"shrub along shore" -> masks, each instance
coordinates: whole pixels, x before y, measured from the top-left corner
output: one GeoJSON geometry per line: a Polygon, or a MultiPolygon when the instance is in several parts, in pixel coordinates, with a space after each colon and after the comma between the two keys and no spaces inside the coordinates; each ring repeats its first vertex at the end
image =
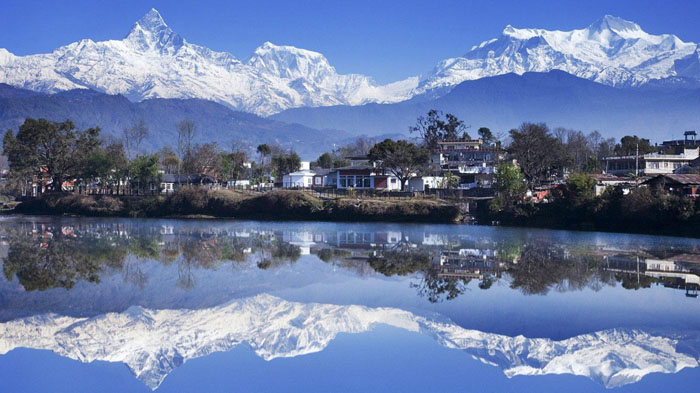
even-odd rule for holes
{"type": "Polygon", "coordinates": [[[459,206],[438,200],[423,199],[405,200],[361,199],[348,198],[320,199],[307,192],[284,190],[255,194],[223,190],[211,190],[195,187],[187,187],[169,195],[145,196],[82,195],[71,193],[49,193],[37,198],[23,202],[10,212],[24,214],[129,217],[204,217],[273,220],[336,221],[371,221],[453,223],[463,219],[459,206]]]}

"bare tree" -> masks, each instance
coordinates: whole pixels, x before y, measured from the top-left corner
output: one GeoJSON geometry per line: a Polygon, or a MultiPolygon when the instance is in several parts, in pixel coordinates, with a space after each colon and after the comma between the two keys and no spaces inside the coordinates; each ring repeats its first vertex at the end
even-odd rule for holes
{"type": "Polygon", "coordinates": [[[125,128],[123,131],[123,144],[128,158],[131,159],[135,156],[140,155],[141,150],[140,150],[142,142],[147,138],[149,131],[148,127],[142,118],[138,123],[125,128]]]}
{"type": "Polygon", "coordinates": [[[182,172],[182,163],[188,160],[192,150],[192,143],[196,134],[196,125],[191,119],[184,119],[176,125],[178,137],[177,151],[180,159],[180,163],[178,173],[178,183],[180,183],[180,179],[182,172]]]}

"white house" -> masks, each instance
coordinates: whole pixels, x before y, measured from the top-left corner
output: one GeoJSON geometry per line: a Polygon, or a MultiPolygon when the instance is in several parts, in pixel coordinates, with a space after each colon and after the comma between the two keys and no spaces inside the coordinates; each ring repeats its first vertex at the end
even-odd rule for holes
{"type": "Polygon", "coordinates": [[[415,177],[408,180],[407,185],[407,191],[424,191],[427,189],[431,189],[440,188],[442,185],[443,177],[439,176],[423,176],[419,177],[415,177]]]}
{"type": "Polygon", "coordinates": [[[301,171],[293,172],[283,176],[283,188],[308,188],[312,187],[313,183],[313,179],[315,175],[315,172],[308,170],[299,170],[301,171]]]}

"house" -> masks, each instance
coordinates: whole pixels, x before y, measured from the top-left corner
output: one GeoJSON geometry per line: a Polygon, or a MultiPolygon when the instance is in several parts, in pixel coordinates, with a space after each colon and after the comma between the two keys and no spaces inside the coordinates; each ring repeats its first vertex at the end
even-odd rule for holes
{"type": "Polygon", "coordinates": [[[348,167],[338,168],[336,172],[336,187],[339,189],[346,189],[350,188],[355,189],[400,190],[401,186],[400,181],[394,176],[383,172],[379,169],[372,166],[350,166],[348,167]]]}
{"type": "Polygon", "coordinates": [[[439,176],[420,176],[409,179],[407,183],[407,191],[424,191],[427,189],[436,189],[442,187],[443,177],[439,176]]]}
{"type": "Polygon", "coordinates": [[[624,194],[629,193],[630,188],[635,184],[628,178],[621,177],[605,174],[591,174],[590,176],[596,183],[594,187],[595,193],[596,196],[600,196],[608,187],[621,187],[624,194]]]}
{"type": "Polygon", "coordinates": [[[315,174],[315,172],[310,170],[298,170],[300,171],[293,172],[283,176],[282,187],[285,188],[308,188],[312,187],[315,174]]]}
{"type": "Polygon", "coordinates": [[[480,138],[476,140],[457,140],[439,141],[436,148],[431,151],[431,164],[433,168],[440,171],[444,174],[450,172],[459,178],[459,188],[466,189],[476,187],[490,187],[493,182],[493,176],[495,172],[495,168],[499,161],[503,158],[498,151],[484,144],[480,138]]]}
{"type": "MultiPolygon", "coordinates": [[[[183,186],[192,185],[210,185],[215,183],[216,181],[212,176],[206,175],[184,174],[161,174],[160,191],[163,193],[171,193],[183,186]]],[[[151,182],[149,185],[149,191],[155,191],[156,189],[155,183],[151,182]]]]}
{"type": "Polygon", "coordinates": [[[669,192],[684,196],[697,197],[700,195],[700,174],[663,174],[654,177],[641,184],[651,187],[660,187],[669,192]]]}
{"type": "Polygon", "coordinates": [[[604,173],[615,175],[626,175],[635,174],[641,176],[647,175],[668,174],[677,173],[686,167],[700,156],[700,148],[689,146],[681,146],[676,154],[651,153],[635,156],[637,155],[614,157],[607,157],[603,158],[605,165],[604,173]]]}
{"type": "Polygon", "coordinates": [[[333,170],[320,168],[314,170],[315,174],[313,177],[312,187],[329,187],[331,186],[330,182],[330,178],[329,174],[334,173],[333,177],[337,176],[333,170]]]}

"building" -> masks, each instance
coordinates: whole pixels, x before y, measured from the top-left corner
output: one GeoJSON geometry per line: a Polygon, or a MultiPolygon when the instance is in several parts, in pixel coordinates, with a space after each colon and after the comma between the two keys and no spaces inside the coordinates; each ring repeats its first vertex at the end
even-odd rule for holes
{"type": "Polygon", "coordinates": [[[335,172],[329,169],[324,169],[320,168],[314,170],[315,174],[313,177],[312,187],[329,187],[333,186],[330,179],[336,177],[335,172]]]}
{"type": "Polygon", "coordinates": [[[490,187],[492,183],[496,165],[502,158],[499,152],[492,148],[485,145],[481,139],[476,140],[465,140],[443,141],[438,142],[438,146],[431,153],[431,163],[433,168],[441,172],[444,177],[445,172],[450,172],[459,178],[459,188],[490,187]]]}
{"type": "MultiPolygon", "coordinates": [[[[192,185],[213,185],[216,181],[212,176],[206,175],[184,174],[162,174],[160,185],[160,193],[171,193],[183,186],[192,185]]],[[[156,191],[155,183],[150,183],[148,187],[149,191],[156,191]]]]}
{"type": "Polygon", "coordinates": [[[443,181],[443,177],[439,176],[420,176],[409,179],[407,183],[407,191],[424,191],[427,189],[434,189],[441,188],[443,181]]]}
{"type": "Polygon", "coordinates": [[[605,174],[591,174],[590,176],[596,183],[594,187],[595,193],[596,196],[600,196],[608,187],[621,187],[624,194],[629,193],[630,188],[635,184],[628,178],[621,177],[605,174]]]}
{"type": "Polygon", "coordinates": [[[662,142],[662,149],[665,151],[674,151],[675,153],[679,153],[685,148],[693,148],[700,147],[700,141],[697,140],[697,135],[696,131],[693,130],[689,131],[684,131],[684,139],[676,140],[671,140],[662,142]]]}
{"type": "Polygon", "coordinates": [[[678,194],[684,196],[698,197],[700,194],[700,175],[696,174],[664,174],[662,175],[658,175],[644,182],[643,184],[652,187],[660,187],[669,192],[678,194]]]}
{"type": "Polygon", "coordinates": [[[688,165],[700,156],[700,148],[687,146],[683,148],[679,154],[672,154],[652,153],[636,156],[607,157],[603,159],[605,166],[605,173],[609,174],[626,176],[629,175],[635,175],[644,176],[662,174],[670,174],[678,172],[688,165]]]}
{"type": "Polygon", "coordinates": [[[282,187],[285,188],[308,188],[312,187],[314,178],[316,174],[314,171],[308,170],[298,170],[300,171],[293,172],[283,176],[282,187]]]}

